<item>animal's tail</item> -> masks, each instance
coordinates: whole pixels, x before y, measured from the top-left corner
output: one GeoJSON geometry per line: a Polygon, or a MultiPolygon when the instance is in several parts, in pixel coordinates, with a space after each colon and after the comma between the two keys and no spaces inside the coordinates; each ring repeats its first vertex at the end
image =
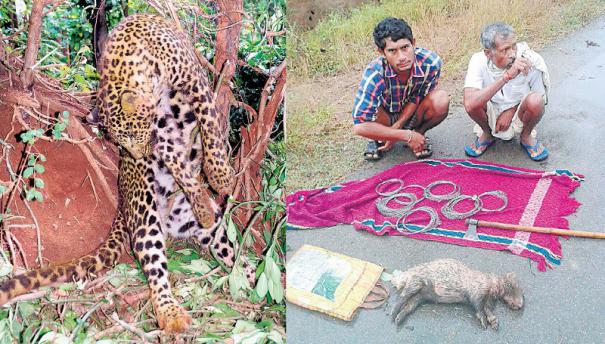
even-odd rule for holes
{"type": "Polygon", "coordinates": [[[95,252],[59,265],[43,267],[14,277],[3,283],[0,287],[0,305],[3,305],[11,299],[15,297],[26,293],[41,286],[70,281],[75,277],[82,278],[88,274],[93,273],[112,266],[119,258],[122,252],[123,246],[128,237],[124,223],[118,211],[111,228],[111,230],[108,238],[95,252]]]}

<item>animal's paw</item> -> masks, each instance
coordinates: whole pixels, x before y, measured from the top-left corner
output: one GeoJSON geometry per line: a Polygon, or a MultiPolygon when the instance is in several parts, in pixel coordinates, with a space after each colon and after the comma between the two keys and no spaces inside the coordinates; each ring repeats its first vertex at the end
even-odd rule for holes
{"type": "Polygon", "coordinates": [[[491,328],[495,330],[498,330],[499,326],[497,318],[493,315],[489,315],[487,318],[488,323],[489,323],[491,328]]]}
{"type": "Polygon", "coordinates": [[[481,326],[485,331],[487,328],[487,323],[484,315],[478,312],[476,315],[477,318],[480,322],[481,326]]]}
{"type": "Polygon", "coordinates": [[[212,171],[214,172],[207,171],[206,174],[208,182],[215,191],[217,193],[220,195],[228,195],[232,193],[233,186],[235,181],[235,175],[233,170],[230,166],[226,166],[225,168],[218,171],[212,171]]]}
{"type": "Polygon", "coordinates": [[[407,313],[404,311],[402,311],[395,315],[393,313],[392,318],[394,318],[395,325],[397,326],[401,326],[405,320],[406,316],[407,318],[407,313]]]}
{"type": "Polygon", "coordinates": [[[196,218],[203,228],[207,229],[212,228],[217,224],[215,214],[213,210],[212,203],[213,202],[208,195],[202,194],[194,198],[193,207],[193,211],[196,218]]]}
{"type": "MultiPolygon", "coordinates": [[[[193,212],[195,212],[196,217],[204,229],[205,228],[212,228],[215,224],[215,217],[213,213],[211,212],[206,211],[206,209],[197,209],[193,212]]],[[[200,207],[195,207],[198,208],[200,207]]]]}
{"type": "Polygon", "coordinates": [[[192,321],[191,317],[184,308],[176,304],[170,304],[161,309],[158,310],[157,318],[159,326],[167,333],[181,333],[186,331],[189,327],[192,321]]]}

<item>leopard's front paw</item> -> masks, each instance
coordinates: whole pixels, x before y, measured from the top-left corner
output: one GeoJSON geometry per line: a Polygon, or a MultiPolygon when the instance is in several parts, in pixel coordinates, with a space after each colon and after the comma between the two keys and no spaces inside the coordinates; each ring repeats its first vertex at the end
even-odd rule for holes
{"type": "Polygon", "coordinates": [[[204,228],[212,228],[215,224],[215,220],[216,220],[213,212],[209,211],[204,206],[200,206],[196,205],[194,208],[194,212],[196,217],[198,221],[202,226],[204,228]]]}
{"type": "Polygon", "coordinates": [[[172,304],[164,306],[166,307],[158,310],[157,319],[159,326],[167,333],[172,334],[185,332],[189,327],[191,325],[192,319],[191,317],[184,308],[176,304],[172,304]]]}
{"type": "Polygon", "coordinates": [[[230,166],[227,165],[222,167],[216,171],[208,171],[206,174],[208,182],[215,192],[221,195],[228,195],[232,193],[235,182],[235,174],[233,170],[230,166]]]}
{"type": "Polygon", "coordinates": [[[195,197],[192,205],[194,214],[199,223],[203,226],[202,227],[207,229],[212,228],[216,225],[217,218],[216,218],[214,210],[216,207],[213,200],[209,196],[207,193],[201,193],[195,197]]]}

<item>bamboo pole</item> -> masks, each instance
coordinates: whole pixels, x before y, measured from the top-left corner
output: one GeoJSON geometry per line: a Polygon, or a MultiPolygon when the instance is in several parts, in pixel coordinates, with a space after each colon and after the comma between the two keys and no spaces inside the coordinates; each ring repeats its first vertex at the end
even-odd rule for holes
{"type": "MultiPolygon", "coordinates": [[[[562,236],[579,237],[601,239],[605,239],[605,233],[601,233],[584,231],[579,231],[565,230],[554,228],[528,226],[486,221],[476,220],[476,227],[485,227],[508,230],[512,230],[528,232],[533,232],[557,235],[562,236]]],[[[468,225],[472,225],[471,222],[475,219],[467,219],[466,222],[468,225]]]]}

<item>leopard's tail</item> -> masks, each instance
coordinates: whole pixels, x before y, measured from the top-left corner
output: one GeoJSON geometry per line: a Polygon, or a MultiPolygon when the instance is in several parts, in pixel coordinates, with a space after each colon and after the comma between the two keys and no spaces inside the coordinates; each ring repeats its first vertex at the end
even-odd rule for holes
{"type": "Polygon", "coordinates": [[[75,278],[83,278],[89,274],[111,267],[117,262],[122,252],[123,247],[128,238],[124,224],[119,214],[114,219],[108,239],[96,250],[92,253],[59,265],[49,266],[34,270],[29,271],[23,274],[15,276],[2,284],[0,287],[0,307],[13,298],[43,286],[70,281],[75,278]]]}

